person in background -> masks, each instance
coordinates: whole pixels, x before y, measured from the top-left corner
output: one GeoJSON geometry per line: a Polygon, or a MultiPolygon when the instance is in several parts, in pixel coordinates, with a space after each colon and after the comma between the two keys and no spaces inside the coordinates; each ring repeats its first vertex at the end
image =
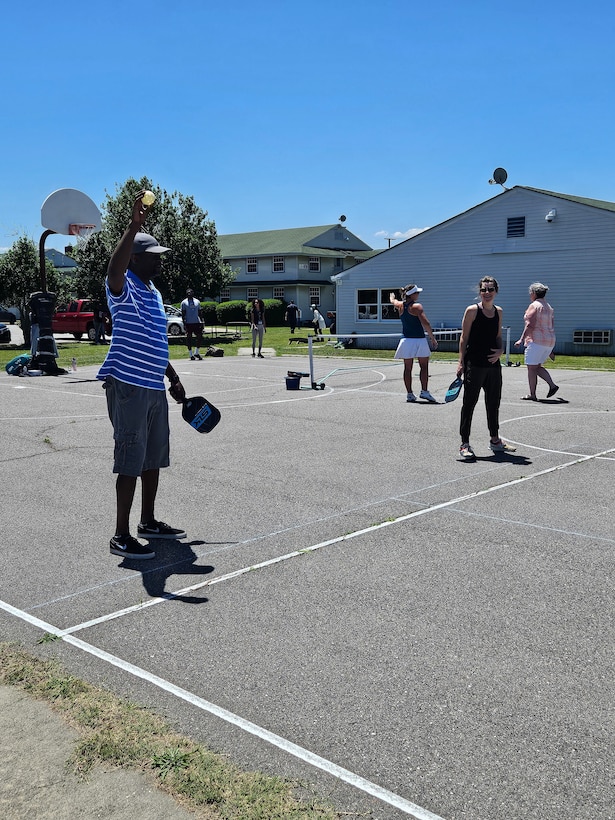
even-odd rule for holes
{"type": "Polygon", "coordinates": [[[312,305],[311,308],[313,312],[313,318],[312,322],[314,329],[315,339],[324,338],[323,332],[326,326],[326,323],[324,318],[318,309],[317,305],[312,305]]]}
{"type": "Polygon", "coordinates": [[[131,220],[110,259],[106,281],[106,292],[113,323],[111,344],[97,377],[104,381],[108,412],[113,427],[115,444],[113,471],[116,475],[116,531],[110,542],[110,553],[134,560],[154,558],[155,552],[130,534],[130,516],[138,477],[141,481],[141,515],[136,534],[145,539],[180,539],[186,537],[186,532],[155,519],[154,508],[158,489],[160,469],[169,466],[169,423],[164,381],[165,374],[171,385],[169,393],[176,402],[182,403],[185,398],[184,388],[168,356],[167,322],[162,299],[152,280],[161,273],[161,254],[169,250],[159,244],[154,237],[141,231],[149,208],[142,203],[143,190],[134,200],[131,220]]]}
{"type": "Polygon", "coordinates": [[[430,353],[430,345],[435,351],[437,344],[432,329],[421,304],[417,301],[422,289],[415,284],[405,286],[402,291],[403,301],[398,300],[394,293],[390,293],[390,302],[396,308],[402,323],[403,338],[399,342],[394,358],[404,360],[403,380],[407,393],[407,402],[415,402],[417,399],[412,389],[412,373],[414,357],[419,360],[421,391],[419,397],[430,403],[438,403],[428,389],[428,368],[430,353]],[[425,334],[430,338],[428,344],[425,334]]]}
{"type": "Polygon", "coordinates": [[[536,392],[538,377],[544,380],[549,386],[547,398],[551,398],[559,389],[553,380],[549,372],[543,366],[548,358],[553,358],[553,350],[556,340],[554,328],[554,312],[552,306],[544,299],[549,287],[539,282],[535,282],[529,286],[530,304],[524,314],[524,330],[519,339],[515,342],[515,346],[525,345],[524,357],[528,372],[529,394],[521,397],[525,400],[537,401],[536,392]]]}
{"type": "Polygon", "coordinates": [[[500,359],[503,352],[502,341],[502,309],[494,303],[499,284],[493,277],[485,276],[478,282],[480,301],[467,307],[463,317],[459,348],[459,357],[457,376],[464,378],[464,386],[460,425],[461,444],[459,452],[461,458],[468,461],[475,460],[475,454],[469,442],[473,413],[482,388],[484,392],[488,429],[490,434],[489,448],[494,452],[514,452],[515,448],[502,441],[499,435],[499,411],[502,387],[502,377],[500,359]]]}
{"type": "Polygon", "coordinates": [[[252,302],[252,306],[250,312],[250,320],[252,336],[252,357],[255,357],[256,341],[258,337],[258,357],[263,359],[262,350],[263,336],[266,331],[265,306],[262,300],[255,298],[252,302]]]}
{"type": "Polygon", "coordinates": [[[98,300],[96,300],[93,305],[94,319],[95,337],[94,342],[96,345],[101,344],[106,344],[105,330],[106,320],[106,313],[105,306],[98,300]]]}
{"type": "Polygon", "coordinates": [[[336,333],[336,312],[332,311],[328,311],[326,315],[330,334],[335,335],[336,333]]]}
{"type": "Polygon", "coordinates": [[[189,288],[186,293],[186,297],[181,304],[181,313],[187,336],[187,344],[190,360],[202,360],[200,353],[200,348],[202,344],[203,334],[203,323],[202,312],[200,301],[194,298],[194,291],[189,288]],[[194,334],[196,340],[195,353],[192,352],[192,338],[194,334]]]}
{"type": "Polygon", "coordinates": [[[297,306],[292,299],[291,299],[287,306],[285,316],[285,321],[288,321],[292,335],[294,333],[298,323],[298,314],[299,310],[297,306]]]}

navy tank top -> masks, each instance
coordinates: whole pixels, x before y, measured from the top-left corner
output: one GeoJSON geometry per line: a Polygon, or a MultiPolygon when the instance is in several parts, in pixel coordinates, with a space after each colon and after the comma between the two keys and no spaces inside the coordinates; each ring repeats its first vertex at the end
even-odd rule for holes
{"type": "Polygon", "coordinates": [[[403,336],[406,338],[425,338],[425,332],[421,323],[417,316],[410,314],[407,307],[404,305],[404,310],[400,315],[402,326],[403,336]]]}

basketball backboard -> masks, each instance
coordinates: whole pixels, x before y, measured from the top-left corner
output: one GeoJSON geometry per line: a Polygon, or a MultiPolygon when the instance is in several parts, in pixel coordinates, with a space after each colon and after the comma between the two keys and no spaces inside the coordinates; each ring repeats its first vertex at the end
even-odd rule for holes
{"type": "Polygon", "coordinates": [[[95,203],[85,194],[78,190],[70,188],[57,189],[45,199],[41,208],[41,223],[44,228],[55,233],[66,235],[81,235],[83,229],[89,233],[100,230],[102,217],[95,203]]]}

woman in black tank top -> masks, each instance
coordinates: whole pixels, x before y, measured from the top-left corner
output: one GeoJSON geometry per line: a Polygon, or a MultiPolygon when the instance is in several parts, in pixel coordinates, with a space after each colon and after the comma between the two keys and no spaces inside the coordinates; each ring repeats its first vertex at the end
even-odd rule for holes
{"type": "Polygon", "coordinates": [[[502,309],[495,304],[494,300],[498,290],[498,282],[492,277],[483,277],[479,282],[480,303],[468,306],[464,314],[460,342],[457,375],[464,378],[464,389],[460,425],[461,444],[460,449],[460,457],[465,460],[475,460],[475,455],[469,441],[473,412],[480,395],[481,387],[484,392],[488,426],[490,437],[489,447],[494,452],[514,452],[515,448],[503,442],[499,436],[499,409],[501,397],[502,381],[500,358],[503,352],[501,331],[502,327],[502,309]]]}

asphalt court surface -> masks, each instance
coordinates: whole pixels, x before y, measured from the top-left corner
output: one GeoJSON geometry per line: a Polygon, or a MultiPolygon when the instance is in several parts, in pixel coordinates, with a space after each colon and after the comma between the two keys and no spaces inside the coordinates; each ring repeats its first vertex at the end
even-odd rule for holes
{"type": "MultiPolygon", "coordinates": [[[[155,542],[155,560],[129,564],[108,553],[115,517],[111,427],[95,366],[52,379],[0,376],[4,552],[0,597],[0,639],[21,641],[33,653],[58,657],[76,674],[158,709],[179,728],[247,767],[303,779],[345,810],[384,820],[403,817],[496,820],[524,818],[613,818],[613,516],[615,373],[554,370],[561,391],[551,401],[526,402],[527,369],[505,367],[500,434],[518,447],[513,456],[490,453],[483,404],[476,406],[472,439],[478,460],[465,464],[457,459],[460,401],[446,405],[406,404],[399,365],[376,361],[328,376],[336,364],[316,359],[316,379],[326,376],[324,390],[286,390],[286,370],[307,371],[306,355],[260,359],[241,357],[175,362],[189,395],[203,394],[222,410],[222,422],[210,435],[199,435],[182,421],[179,406],[171,405],[172,466],[162,472],[156,515],[189,533],[183,542],[155,542]],[[43,631],[60,631],[65,640],[37,646],[43,631]]],[[[432,363],[430,389],[441,400],[454,374],[454,364],[432,363]]]]}

